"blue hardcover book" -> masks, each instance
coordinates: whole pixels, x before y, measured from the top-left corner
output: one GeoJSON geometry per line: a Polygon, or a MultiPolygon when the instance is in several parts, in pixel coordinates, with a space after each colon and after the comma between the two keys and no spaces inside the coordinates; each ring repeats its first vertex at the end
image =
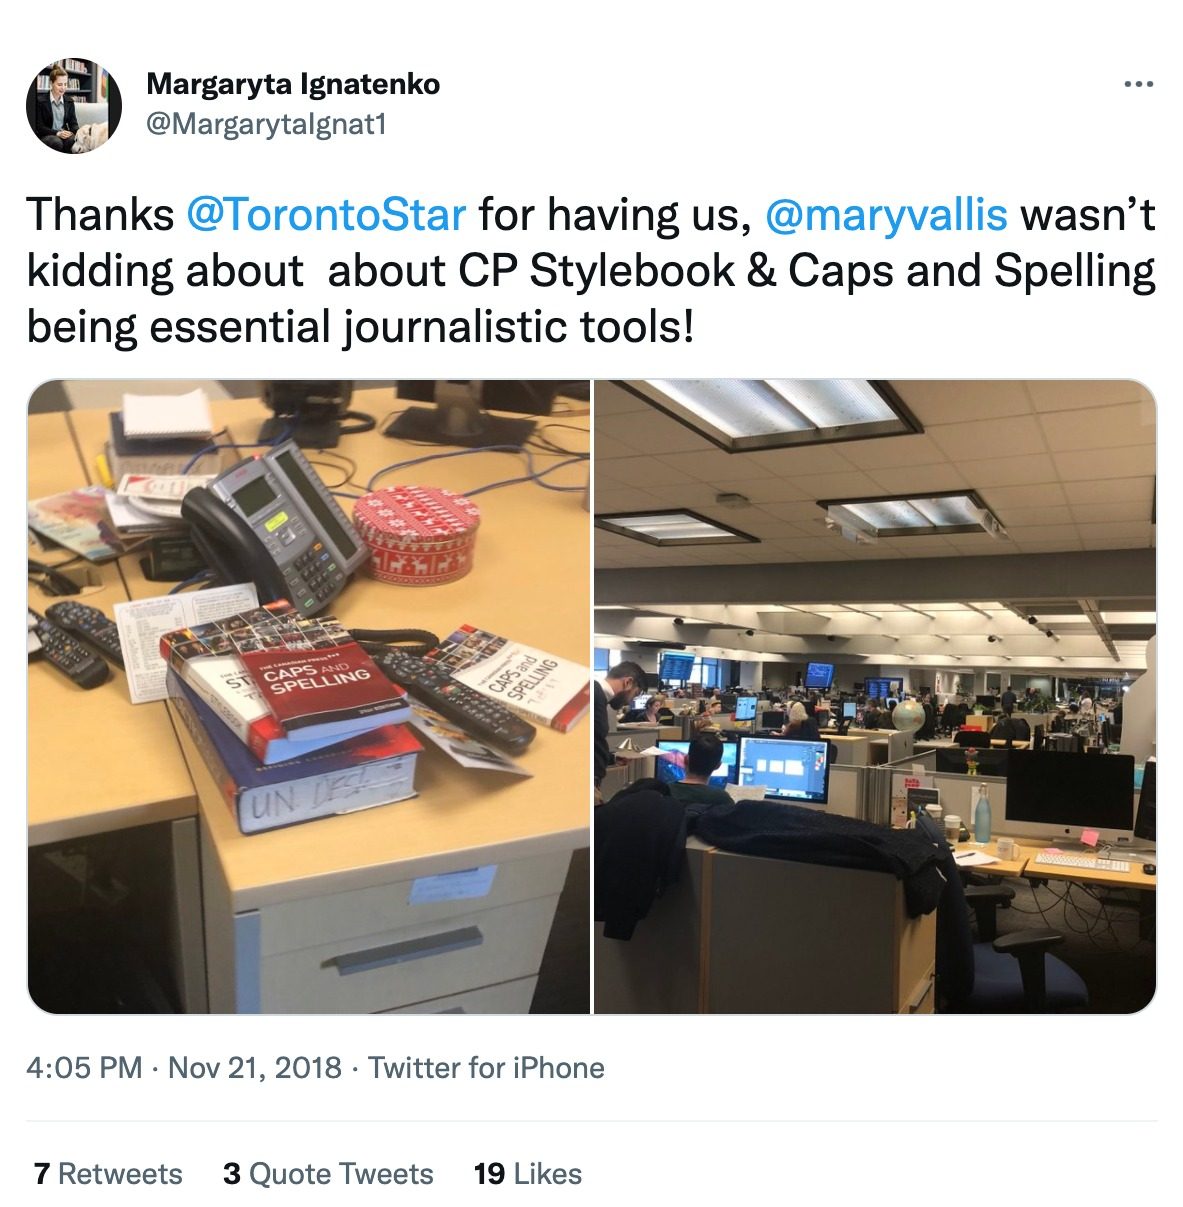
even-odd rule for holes
{"type": "Polygon", "coordinates": [[[265,767],[202,699],[170,669],[168,673],[168,690],[173,703],[244,835],[406,799],[414,795],[414,766],[421,747],[406,725],[388,725],[326,749],[265,767]]]}

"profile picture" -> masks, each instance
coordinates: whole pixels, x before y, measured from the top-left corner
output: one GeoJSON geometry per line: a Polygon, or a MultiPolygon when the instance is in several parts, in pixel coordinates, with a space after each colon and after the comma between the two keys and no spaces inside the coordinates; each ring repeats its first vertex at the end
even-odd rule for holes
{"type": "Polygon", "coordinates": [[[121,113],[121,105],[118,87],[105,69],[91,59],[63,58],[44,67],[30,85],[27,101],[27,119],[36,137],[50,150],[67,154],[84,154],[102,147],[115,132],[121,113]]]}

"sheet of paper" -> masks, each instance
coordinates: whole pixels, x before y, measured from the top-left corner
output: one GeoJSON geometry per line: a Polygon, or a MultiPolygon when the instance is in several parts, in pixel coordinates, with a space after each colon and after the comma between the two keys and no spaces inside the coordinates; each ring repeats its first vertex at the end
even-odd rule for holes
{"type": "Polygon", "coordinates": [[[159,638],[165,632],[227,617],[258,606],[257,590],[252,582],[184,594],[162,596],[114,604],[115,621],[125,659],[128,690],[133,704],[165,699],[167,695],[165,680],[167,664],[159,652],[159,638]]]}
{"type": "Polygon", "coordinates": [[[457,872],[418,878],[413,882],[409,897],[409,903],[415,905],[433,902],[481,898],[487,896],[493,884],[497,870],[497,865],[487,865],[457,872]]]}
{"type": "Polygon", "coordinates": [[[979,850],[955,852],[955,860],[958,866],[984,866],[1000,862],[996,857],[979,850]]]}

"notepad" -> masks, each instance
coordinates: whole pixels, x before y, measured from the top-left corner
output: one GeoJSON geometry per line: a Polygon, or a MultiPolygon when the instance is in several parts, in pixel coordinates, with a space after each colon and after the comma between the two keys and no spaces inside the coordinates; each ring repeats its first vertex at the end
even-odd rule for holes
{"type": "Polygon", "coordinates": [[[184,395],[144,395],[124,394],[122,400],[123,430],[127,437],[134,439],[162,439],[210,437],[213,431],[209,401],[203,389],[197,388],[184,395]]]}

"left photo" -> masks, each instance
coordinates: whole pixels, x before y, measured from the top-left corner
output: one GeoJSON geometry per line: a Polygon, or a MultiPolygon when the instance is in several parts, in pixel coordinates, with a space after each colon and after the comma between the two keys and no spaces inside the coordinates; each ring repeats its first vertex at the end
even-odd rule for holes
{"type": "Polygon", "coordinates": [[[588,490],[591,407],[588,381],[414,380],[410,381],[51,381],[34,392],[28,412],[28,703],[29,997],[47,1013],[586,1013],[590,1007],[588,912],[590,541],[588,490]]]}

